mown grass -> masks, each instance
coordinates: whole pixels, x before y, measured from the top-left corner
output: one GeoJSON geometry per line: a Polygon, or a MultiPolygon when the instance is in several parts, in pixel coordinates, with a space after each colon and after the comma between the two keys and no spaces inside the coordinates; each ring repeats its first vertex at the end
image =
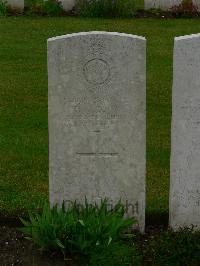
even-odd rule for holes
{"type": "Polygon", "coordinates": [[[172,62],[173,40],[175,36],[200,32],[200,20],[196,19],[165,20],[151,19],[84,19],[64,17],[57,18],[37,17],[8,17],[0,19],[0,149],[0,213],[15,214],[23,209],[34,208],[41,199],[48,197],[48,135],[47,112],[47,85],[46,40],[50,37],[75,32],[95,30],[115,31],[135,34],[147,37],[147,168],[147,213],[167,213],[168,207],[169,169],[170,145],[171,94],[172,78],[172,62]]]}

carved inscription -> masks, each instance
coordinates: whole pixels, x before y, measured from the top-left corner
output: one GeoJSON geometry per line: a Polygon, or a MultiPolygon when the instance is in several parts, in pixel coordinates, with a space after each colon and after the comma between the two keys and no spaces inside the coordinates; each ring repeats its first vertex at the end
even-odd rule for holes
{"type": "Polygon", "coordinates": [[[93,151],[87,152],[76,152],[76,155],[80,156],[91,157],[103,157],[105,158],[112,157],[110,158],[114,157],[118,157],[119,155],[120,154],[114,151],[102,152],[101,151],[101,146],[99,145],[99,141],[102,136],[100,135],[101,131],[102,130],[95,130],[92,132],[96,134],[94,134],[95,139],[94,144],[94,150],[96,151],[92,152],[93,151]]]}
{"type": "Polygon", "coordinates": [[[77,152],[77,155],[84,156],[100,156],[107,157],[118,156],[118,153],[113,153],[115,152],[111,153],[113,152],[108,153],[110,152],[104,153],[95,153],[97,152],[93,153],[92,152],[90,153],[83,153],[79,152],[78,154],[77,152]]]}
{"type": "Polygon", "coordinates": [[[186,167],[185,171],[194,171],[197,160],[198,157],[199,159],[200,153],[200,124],[200,99],[198,98],[192,98],[185,100],[181,106],[180,105],[181,110],[181,114],[182,120],[185,122],[181,122],[183,127],[187,130],[186,136],[190,134],[190,139],[188,143],[188,148],[185,156],[187,168],[186,167]]]}
{"type": "Polygon", "coordinates": [[[71,118],[74,119],[86,119],[91,118],[98,119],[96,118],[111,119],[118,118],[122,115],[120,113],[119,115],[120,109],[119,101],[116,101],[115,99],[103,97],[98,96],[100,97],[94,96],[96,97],[90,96],[83,96],[82,98],[78,99],[74,99],[71,103],[71,118]]]}
{"type": "Polygon", "coordinates": [[[185,118],[187,122],[187,126],[190,127],[191,125],[195,127],[198,127],[200,124],[200,99],[198,98],[192,98],[190,99],[185,101],[183,105],[180,107],[185,118]]]}
{"type": "Polygon", "coordinates": [[[179,200],[180,204],[181,202],[182,207],[187,208],[190,206],[200,206],[200,191],[197,187],[196,189],[185,189],[177,194],[175,191],[174,196],[175,197],[179,200]]]}

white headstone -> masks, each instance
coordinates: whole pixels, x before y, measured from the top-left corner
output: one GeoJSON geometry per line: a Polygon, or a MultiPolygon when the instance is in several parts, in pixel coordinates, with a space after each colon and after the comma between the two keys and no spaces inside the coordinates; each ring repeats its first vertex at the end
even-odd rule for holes
{"type": "Polygon", "coordinates": [[[145,9],[150,9],[154,8],[163,10],[167,10],[176,5],[178,5],[183,1],[181,0],[145,0],[145,9]]]}
{"type": "Polygon", "coordinates": [[[60,0],[61,3],[63,8],[65,11],[69,11],[72,10],[75,4],[75,0],[60,0]]]}
{"type": "MultiPolygon", "coordinates": [[[[145,9],[150,9],[154,8],[164,10],[166,11],[175,6],[179,5],[184,1],[182,0],[145,0],[145,9]]],[[[200,0],[193,0],[193,3],[196,7],[197,5],[198,11],[200,8],[200,0]]]]}
{"type": "Polygon", "coordinates": [[[83,203],[86,196],[90,203],[99,203],[101,199],[108,198],[110,205],[115,205],[120,198],[125,205],[127,216],[135,216],[139,223],[140,230],[144,231],[145,217],[145,190],[146,124],[146,107],[145,103],[146,95],[146,40],[142,37],[122,33],[100,32],[86,32],[52,38],[48,40],[48,66],[49,88],[49,145],[50,167],[49,171],[50,187],[50,200],[52,205],[63,201],[76,200],[83,203]]]}
{"type": "Polygon", "coordinates": [[[175,38],[174,57],[174,70],[173,93],[172,135],[171,168],[170,201],[170,226],[175,230],[181,227],[194,225],[200,229],[200,34],[192,35],[175,38]]]}
{"type": "Polygon", "coordinates": [[[24,0],[6,0],[6,2],[8,5],[9,6],[13,9],[16,9],[18,11],[23,12],[24,8],[24,0]]]}

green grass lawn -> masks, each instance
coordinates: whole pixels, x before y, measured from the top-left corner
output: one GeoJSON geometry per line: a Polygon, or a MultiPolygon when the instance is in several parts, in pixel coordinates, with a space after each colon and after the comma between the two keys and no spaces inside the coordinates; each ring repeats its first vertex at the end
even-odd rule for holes
{"type": "Polygon", "coordinates": [[[111,20],[69,18],[65,17],[58,18],[36,17],[11,17],[7,18],[0,18],[0,214],[7,213],[11,215],[21,212],[23,209],[34,208],[41,199],[48,196],[48,135],[47,112],[47,75],[46,40],[50,37],[74,32],[98,30],[124,32],[147,37],[147,159],[147,213],[167,213],[168,209],[170,140],[171,98],[173,37],[182,35],[200,32],[200,20],[192,19],[175,20],[141,19],[111,20]]]}

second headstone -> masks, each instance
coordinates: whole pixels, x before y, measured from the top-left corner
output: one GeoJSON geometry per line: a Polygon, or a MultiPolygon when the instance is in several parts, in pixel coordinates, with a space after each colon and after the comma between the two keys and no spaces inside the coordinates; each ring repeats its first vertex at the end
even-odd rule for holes
{"type": "Polygon", "coordinates": [[[195,35],[192,35],[175,38],[174,57],[174,70],[173,93],[172,131],[171,171],[170,184],[170,225],[175,231],[180,227],[196,226],[196,228],[200,229],[200,34],[195,35]]]}

